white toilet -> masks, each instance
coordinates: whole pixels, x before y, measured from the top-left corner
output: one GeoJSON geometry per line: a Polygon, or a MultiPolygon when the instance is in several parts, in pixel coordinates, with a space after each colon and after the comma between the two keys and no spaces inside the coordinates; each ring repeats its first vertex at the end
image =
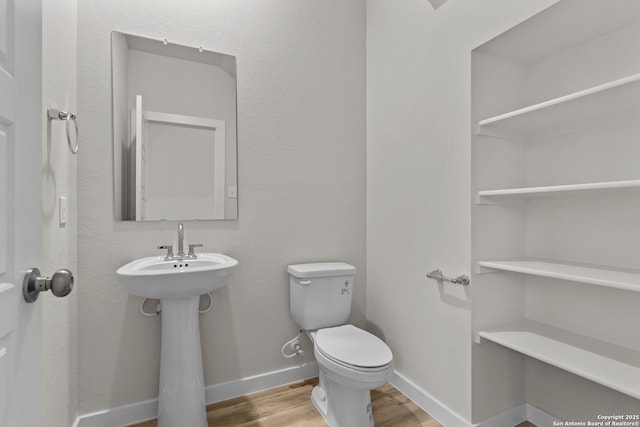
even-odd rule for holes
{"type": "Polygon", "coordinates": [[[383,341],[366,331],[345,323],[350,313],[355,270],[354,266],[340,262],[289,265],[288,270],[290,277],[290,306],[293,319],[299,327],[307,332],[314,345],[314,354],[319,365],[319,385],[312,390],[312,402],[330,427],[370,427],[374,425],[370,396],[370,390],[381,386],[389,381],[393,372],[393,356],[391,350],[383,341]]]}

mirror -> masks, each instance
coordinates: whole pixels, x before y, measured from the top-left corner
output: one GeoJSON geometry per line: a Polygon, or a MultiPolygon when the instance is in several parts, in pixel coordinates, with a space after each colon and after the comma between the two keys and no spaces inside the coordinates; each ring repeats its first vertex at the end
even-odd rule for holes
{"type": "Polygon", "coordinates": [[[117,220],[148,221],[153,220],[237,219],[237,155],[236,60],[233,56],[112,31],[112,88],[115,215],[117,220]]]}

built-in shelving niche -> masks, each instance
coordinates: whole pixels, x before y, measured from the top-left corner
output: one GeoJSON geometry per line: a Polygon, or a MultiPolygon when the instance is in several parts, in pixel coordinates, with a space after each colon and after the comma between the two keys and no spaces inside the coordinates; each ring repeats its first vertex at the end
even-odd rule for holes
{"type": "Polygon", "coordinates": [[[495,343],[595,382],[640,400],[640,353],[625,347],[614,345],[608,342],[529,320],[522,320],[509,324],[500,326],[496,328],[478,332],[479,337],[495,343]]]}
{"type": "Polygon", "coordinates": [[[473,351],[473,422],[479,422],[531,398],[542,410],[563,399],[563,394],[581,392],[579,380],[540,386],[539,382],[551,375],[535,375],[541,369],[561,369],[606,387],[585,393],[585,399],[614,390],[623,394],[617,408],[598,408],[597,398],[593,404],[594,411],[638,409],[640,401],[640,309],[619,313],[617,307],[640,306],[640,154],[640,49],[640,1],[616,0],[615,5],[597,0],[563,0],[472,51],[472,202],[472,296],[474,342],[473,351]],[[616,333],[602,334],[601,322],[609,323],[616,333]],[[587,307],[596,307],[593,313],[586,314],[587,307]],[[540,396],[539,389],[552,390],[540,396]],[[534,359],[545,363],[530,363],[534,359]]]}

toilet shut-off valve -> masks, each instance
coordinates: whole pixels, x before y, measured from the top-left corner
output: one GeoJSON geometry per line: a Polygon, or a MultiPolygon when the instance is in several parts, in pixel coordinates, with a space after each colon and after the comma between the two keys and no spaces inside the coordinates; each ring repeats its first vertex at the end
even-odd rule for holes
{"type": "Polygon", "coordinates": [[[281,354],[286,358],[291,358],[299,355],[303,355],[304,351],[301,346],[299,339],[301,334],[300,332],[297,336],[284,344],[281,350],[281,354]],[[289,347],[293,352],[291,353],[286,353],[285,350],[289,347]]]}

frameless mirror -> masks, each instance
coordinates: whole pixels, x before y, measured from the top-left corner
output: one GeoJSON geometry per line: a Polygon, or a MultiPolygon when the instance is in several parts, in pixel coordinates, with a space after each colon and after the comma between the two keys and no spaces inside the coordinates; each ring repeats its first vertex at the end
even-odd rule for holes
{"type": "Polygon", "coordinates": [[[112,31],[112,84],[115,217],[119,220],[145,221],[150,220],[230,219],[237,219],[237,177],[236,60],[233,56],[112,31]]]}

